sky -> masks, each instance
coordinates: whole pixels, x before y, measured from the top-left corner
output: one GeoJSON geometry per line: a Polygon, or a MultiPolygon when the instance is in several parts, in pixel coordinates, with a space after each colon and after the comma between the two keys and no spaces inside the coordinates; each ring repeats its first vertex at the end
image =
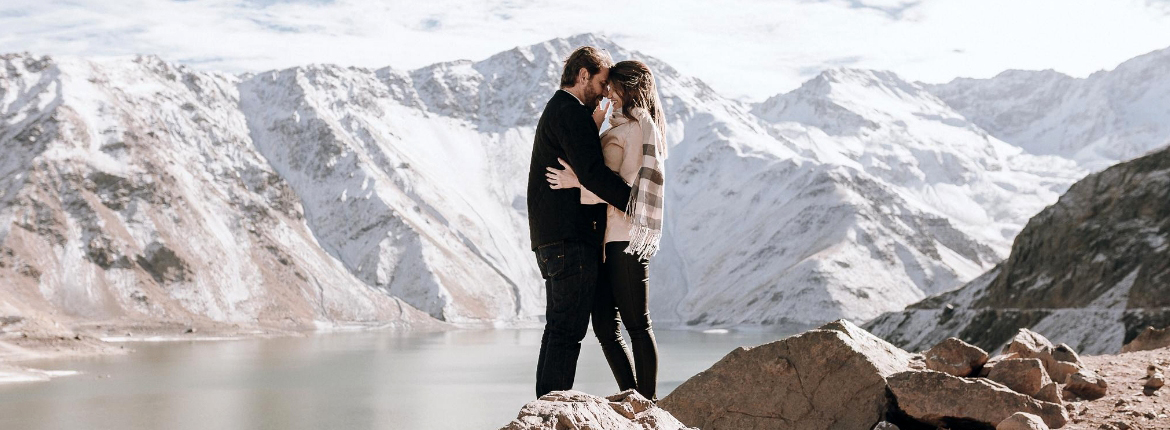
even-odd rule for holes
{"type": "Polygon", "coordinates": [[[0,53],[15,52],[96,57],[149,54],[202,69],[232,72],[261,71],[312,63],[411,69],[442,61],[462,59],[478,60],[511,48],[589,32],[605,35],[623,46],[666,61],[684,74],[698,77],[726,96],[754,102],[795,88],[826,68],[845,67],[891,70],[908,79],[936,83],[959,77],[987,78],[1007,69],[1053,69],[1079,78],[1114,66],[1135,56],[1170,46],[1170,0],[692,0],[605,2],[518,0],[455,1],[451,0],[5,0],[0,3],[0,53]]]}

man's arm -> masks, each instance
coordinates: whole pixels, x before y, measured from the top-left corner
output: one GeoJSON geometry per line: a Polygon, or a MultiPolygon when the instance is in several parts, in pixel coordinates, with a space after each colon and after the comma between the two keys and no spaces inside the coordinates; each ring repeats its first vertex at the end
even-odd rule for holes
{"type": "Polygon", "coordinates": [[[561,142],[570,166],[574,169],[581,185],[611,205],[623,211],[628,203],[631,189],[618,174],[609,169],[604,163],[598,131],[590,115],[573,111],[578,107],[568,107],[561,112],[562,131],[561,142]]]}

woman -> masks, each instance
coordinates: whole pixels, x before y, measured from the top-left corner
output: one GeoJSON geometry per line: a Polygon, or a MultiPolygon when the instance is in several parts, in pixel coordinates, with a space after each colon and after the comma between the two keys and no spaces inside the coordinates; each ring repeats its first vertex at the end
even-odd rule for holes
{"type": "MultiPolygon", "coordinates": [[[[658,359],[657,349],[648,312],[648,259],[657,252],[661,236],[665,149],[663,112],[652,73],[644,63],[637,61],[621,61],[610,69],[608,79],[609,92],[607,96],[613,103],[613,113],[609,118],[611,126],[601,137],[604,163],[631,184],[631,196],[626,208],[608,207],[603,262],[591,316],[594,331],[621,390],[635,389],[644,397],[655,401],[658,359]],[[633,363],[620,331],[623,322],[630,336],[633,348],[633,363]]],[[[581,187],[572,169],[562,161],[565,171],[549,167],[548,179],[553,189],[581,187]]],[[[581,204],[598,204],[605,203],[586,189],[581,188],[581,204]]],[[[600,128],[606,109],[602,106],[594,118],[600,128]]]]}

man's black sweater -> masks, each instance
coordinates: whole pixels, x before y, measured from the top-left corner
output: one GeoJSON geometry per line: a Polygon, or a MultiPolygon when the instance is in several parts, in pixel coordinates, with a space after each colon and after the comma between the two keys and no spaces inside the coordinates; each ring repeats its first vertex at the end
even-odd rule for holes
{"type": "Polygon", "coordinates": [[[580,190],[576,188],[552,190],[545,176],[547,167],[561,168],[557,158],[565,159],[576,173],[580,183],[603,200],[622,210],[626,208],[631,189],[619,175],[608,168],[604,163],[598,129],[592,118],[592,112],[571,94],[559,89],[546,105],[536,129],[528,182],[528,211],[532,248],[563,240],[575,240],[588,244],[600,246],[604,240],[606,205],[584,205],[580,203],[580,190]]]}

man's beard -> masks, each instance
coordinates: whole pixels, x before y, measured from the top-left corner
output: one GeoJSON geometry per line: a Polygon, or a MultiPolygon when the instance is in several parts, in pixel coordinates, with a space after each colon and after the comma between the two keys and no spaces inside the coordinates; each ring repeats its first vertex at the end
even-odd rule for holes
{"type": "Polygon", "coordinates": [[[594,92],[587,86],[583,92],[583,104],[591,109],[596,109],[603,97],[603,94],[600,92],[594,92]]]}

